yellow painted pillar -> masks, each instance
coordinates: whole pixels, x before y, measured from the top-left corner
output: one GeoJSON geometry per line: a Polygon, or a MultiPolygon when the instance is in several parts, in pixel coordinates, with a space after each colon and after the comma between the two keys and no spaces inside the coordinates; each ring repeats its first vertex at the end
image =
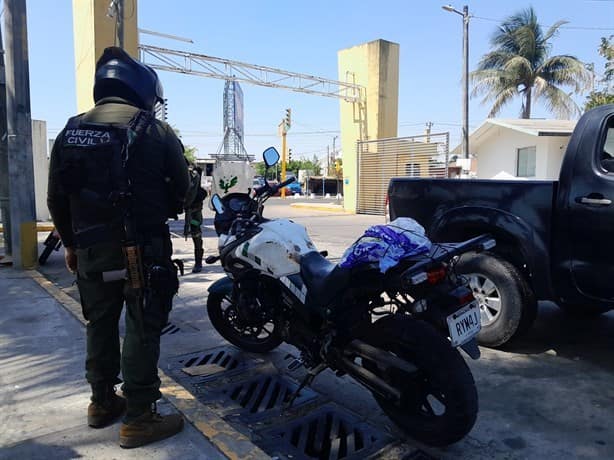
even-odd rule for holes
{"type": "Polygon", "coordinates": [[[370,140],[397,137],[398,117],[399,55],[399,45],[381,39],[338,51],[338,60],[339,80],[358,84],[365,88],[362,103],[351,103],[342,100],[340,104],[340,117],[342,152],[343,153],[344,207],[346,211],[353,212],[357,211],[358,177],[357,150],[356,141],[361,140],[370,140]]]}
{"type": "MultiPolygon", "coordinates": [[[[93,96],[93,87],[96,62],[106,47],[110,46],[119,45],[116,41],[116,19],[107,16],[110,0],[73,0],[73,19],[76,80],[77,108],[79,113],[87,111],[94,105],[93,96]]],[[[138,58],[137,0],[125,0],[123,9],[124,25],[124,48],[133,58],[138,58]]]]}

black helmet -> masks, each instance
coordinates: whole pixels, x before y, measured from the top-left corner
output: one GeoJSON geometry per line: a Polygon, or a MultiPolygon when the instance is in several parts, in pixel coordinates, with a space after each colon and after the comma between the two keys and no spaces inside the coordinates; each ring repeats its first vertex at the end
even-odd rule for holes
{"type": "Polygon", "coordinates": [[[97,102],[106,97],[120,97],[129,101],[144,110],[153,111],[157,102],[163,103],[163,89],[156,73],[152,68],[134,59],[119,47],[107,47],[96,64],[94,91],[94,101],[97,102]]]}

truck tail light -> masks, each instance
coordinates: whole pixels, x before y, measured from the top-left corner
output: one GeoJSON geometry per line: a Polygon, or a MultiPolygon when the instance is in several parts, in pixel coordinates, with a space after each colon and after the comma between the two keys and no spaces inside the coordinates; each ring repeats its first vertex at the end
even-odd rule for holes
{"type": "Polygon", "coordinates": [[[438,284],[445,279],[447,275],[447,271],[446,267],[442,265],[436,268],[427,271],[427,282],[432,285],[438,284]]]}

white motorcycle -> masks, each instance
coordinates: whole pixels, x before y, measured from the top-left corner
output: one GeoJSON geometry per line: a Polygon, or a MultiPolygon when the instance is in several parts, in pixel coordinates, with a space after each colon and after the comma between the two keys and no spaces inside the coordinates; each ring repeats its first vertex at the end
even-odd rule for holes
{"type": "MultiPolygon", "coordinates": [[[[451,444],[463,438],[473,427],[478,411],[478,398],[473,376],[457,348],[462,348],[475,360],[480,355],[474,338],[480,328],[478,306],[465,279],[455,274],[454,263],[463,252],[485,250],[494,246],[494,240],[487,235],[457,244],[434,244],[428,253],[402,259],[398,265],[381,274],[377,265],[367,264],[352,268],[344,268],[327,260],[324,253],[318,252],[303,226],[286,219],[267,220],[262,215],[264,202],[294,178],[274,186],[266,185],[249,193],[232,193],[221,198],[214,194],[212,201],[216,214],[214,222],[219,238],[219,256],[208,256],[207,264],[220,260],[227,276],[210,286],[207,308],[212,325],[228,341],[246,351],[266,353],[285,341],[299,349],[308,373],[297,392],[285,402],[289,406],[304,386],[309,384],[317,374],[330,367],[339,376],[348,374],[370,390],[385,413],[410,436],[428,445],[439,446],[451,444]]],[[[279,153],[271,146],[263,155],[267,169],[279,162],[279,153]]]]}

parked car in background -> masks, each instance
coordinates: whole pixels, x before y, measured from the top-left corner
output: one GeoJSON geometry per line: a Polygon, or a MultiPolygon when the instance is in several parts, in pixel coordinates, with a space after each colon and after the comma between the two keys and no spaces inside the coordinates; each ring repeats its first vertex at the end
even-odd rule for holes
{"type": "Polygon", "coordinates": [[[291,183],[285,187],[286,191],[286,194],[290,194],[294,195],[295,194],[302,194],[302,189],[301,185],[297,182],[296,181],[291,183]]]}
{"type": "Polygon", "coordinates": [[[265,185],[265,181],[263,177],[259,176],[255,176],[253,180],[253,188],[257,188],[261,187],[265,185]]]}

